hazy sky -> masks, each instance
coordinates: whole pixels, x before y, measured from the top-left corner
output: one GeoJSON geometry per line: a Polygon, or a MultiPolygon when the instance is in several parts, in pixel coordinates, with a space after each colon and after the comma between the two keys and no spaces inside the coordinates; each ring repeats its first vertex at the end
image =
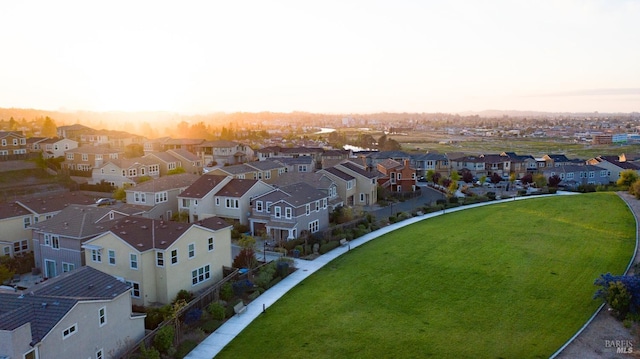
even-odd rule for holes
{"type": "Polygon", "coordinates": [[[189,113],[221,111],[298,111],[344,113],[389,111],[400,112],[450,112],[491,109],[512,110],[629,112],[640,111],[640,1],[609,0],[495,1],[460,0],[446,1],[347,1],[276,1],[140,1],[0,0],[0,107],[23,107],[43,109],[122,110],[164,110],[189,113]]]}

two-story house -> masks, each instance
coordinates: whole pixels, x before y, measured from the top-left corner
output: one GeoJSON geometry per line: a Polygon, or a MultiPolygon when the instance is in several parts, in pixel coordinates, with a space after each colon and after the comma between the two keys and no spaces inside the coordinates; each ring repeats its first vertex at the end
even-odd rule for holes
{"type": "Polygon", "coordinates": [[[179,160],[183,169],[184,169],[186,173],[198,174],[202,174],[203,163],[201,159],[194,154],[184,149],[173,149],[165,151],[170,154],[179,160]]]}
{"type": "Polygon", "coordinates": [[[178,168],[184,168],[182,162],[179,158],[168,152],[150,152],[143,157],[159,163],[159,169],[158,169],[160,176],[166,176],[172,171],[178,168]]]}
{"type": "Polygon", "coordinates": [[[196,149],[196,155],[206,164],[213,162],[223,165],[232,165],[244,163],[253,159],[254,157],[254,151],[248,146],[237,142],[224,140],[218,140],[214,141],[205,141],[195,147],[196,149]]]}
{"type": "Polygon", "coordinates": [[[65,160],[61,165],[63,170],[72,171],[78,171],[86,174],[87,177],[90,177],[92,173],[92,169],[101,167],[106,161],[116,160],[122,156],[124,152],[121,150],[112,149],[104,147],[90,146],[84,146],[65,151],[65,160]]]}
{"type": "Polygon", "coordinates": [[[173,215],[178,212],[178,196],[187,188],[202,176],[187,173],[165,176],[138,184],[133,187],[125,188],[126,198],[126,204],[120,209],[125,210],[128,206],[140,211],[139,215],[149,218],[153,218],[163,220],[171,220],[173,215]]]}
{"type": "Polygon", "coordinates": [[[499,155],[510,159],[511,163],[511,173],[515,174],[515,178],[521,178],[527,174],[532,174],[537,172],[538,168],[537,162],[533,156],[529,155],[518,155],[514,152],[504,152],[499,155]]]}
{"type": "Polygon", "coordinates": [[[558,175],[561,180],[560,186],[570,189],[576,189],[581,185],[602,185],[609,184],[609,178],[610,174],[608,170],[602,167],[585,164],[586,165],[562,165],[555,167],[546,168],[542,173],[548,180],[551,176],[558,175]]]}
{"type": "Polygon", "coordinates": [[[312,156],[299,156],[301,157],[289,158],[285,157],[273,159],[277,162],[282,164],[286,168],[286,172],[314,172],[316,169],[316,162],[312,156]]]}
{"type": "Polygon", "coordinates": [[[297,183],[288,186],[277,188],[254,199],[252,203],[252,213],[249,219],[250,230],[254,235],[265,234],[277,241],[287,241],[298,238],[303,230],[312,234],[328,228],[329,222],[329,210],[328,206],[329,196],[323,192],[306,183],[297,183]]]}
{"type": "Polygon", "coordinates": [[[0,357],[9,358],[37,359],[78,358],[118,358],[132,345],[145,336],[144,315],[132,313],[131,287],[111,276],[89,267],[83,267],[31,287],[28,295],[20,292],[0,292],[0,357]]]}
{"type": "Polygon", "coordinates": [[[83,135],[95,132],[95,130],[89,127],[79,124],[74,124],[72,125],[65,125],[57,127],[57,136],[60,137],[69,139],[73,140],[80,143],[83,135]]]}
{"type": "Polygon", "coordinates": [[[377,163],[377,169],[382,175],[378,178],[378,182],[381,187],[387,188],[392,192],[411,192],[415,191],[417,187],[416,182],[416,172],[415,168],[411,167],[408,159],[401,163],[392,159],[388,159],[377,163]]]}
{"type": "Polygon", "coordinates": [[[337,167],[330,167],[319,170],[318,173],[324,174],[328,176],[336,185],[338,195],[342,200],[345,206],[354,206],[357,192],[356,182],[357,184],[356,178],[352,175],[348,173],[337,167]]]}
{"type": "Polygon", "coordinates": [[[621,172],[626,170],[630,170],[634,171],[640,176],[640,164],[633,162],[626,161],[624,154],[620,156],[598,156],[594,158],[587,160],[586,163],[592,165],[596,166],[601,167],[607,170],[610,175],[609,182],[617,182],[620,177],[621,172]]]}
{"type": "Polygon", "coordinates": [[[188,213],[189,221],[192,223],[204,218],[210,217],[215,215],[214,211],[215,203],[214,196],[218,191],[233,179],[234,177],[205,174],[200,177],[190,186],[185,189],[182,193],[178,195],[178,211],[188,213]]]}
{"type": "Polygon", "coordinates": [[[339,197],[336,183],[326,174],[318,172],[311,173],[299,172],[295,172],[293,173],[285,173],[279,176],[272,184],[275,187],[283,187],[299,183],[306,183],[321,191],[327,195],[329,199],[328,205],[331,212],[338,207],[344,206],[344,201],[339,197]]]}
{"type": "Polygon", "coordinates": [[[18,156],[27,154],[27,139],[21,131],[0,131],[0,160],[14,159],[18,156]]]}
{"type": "Polygon", "coordinates": [[[246,163],[216,168],[207,173],[211,174],[229,176],[241,179],[258,179],[268,183],[270,183],[280,175],[287,172],[287,167],[281,163],[273,160],[266,160],[262,161],[254,161],[246,163]]]}
{"type": "Polygon", "coordinates": [[[45,278],[52,278],[62,273],[71,271],[84,265],[84,251],[81,244],[92,238],[107,231],[112,225],[108,222],[127,216],[124,213],[103,207],[76,205],[70,205],[51,218],[31,226],[33,239],[35,266],[41,270],[45,278]]]}
{"type": "Polygon", "coordinates": [[[40,148],[44,158],[53,158],[64,157],[66,152],[72,149],[78,148],[78,142],[70,139],[60,138],[48,138],[38,143],[39,148],[40,148]]]}
{"type": "Polygon", "coordinates": [[[129,159],[124,158],[107,160],[103,165],[92,169],[92,176],[89,184],[97,184],[103,181],[109,183],[114,187],[133,186],[143,178],[158,178],[160,175],[160,161],[155,158],[146,156],[129,159]]]}
{"type": "Polygon", "coordinates": [[[353,205],[360,206],[366,206],[376,204],[378,200],[377,195],[377,183],[378,175],[377,171],[367,171],[363,166],[351,161],[345,161],[333,167],[351,176],[355,179],[355,196],[353,205]]]}
{"type": "Polygon", "coordinates": [[[412,155],[412,160],[415,165],[416,171],[417,176],[426,178],[429,171],[432,171],[439,174],[443,177],[449,177],[450,173],[450,169],[449,162],[446,156],[443,154],[431,152],[425,153],[427,154],[412,155]]]}
{"type": "Polygon", "coordinates": [[[213,284],[223,278],[223,267],[232,265],[231,250],[231,225],[219,217],[211,217],[192,224],[158,220],[140,217],[131,217],[119,220],[106,232],[86,242],[83,246],[87,265],[122,279],[132,287],[131,296],[135,305],[169,304],[174,299],[180,290],[195,292],[213,284]]]}
{"type": "MultiPolygon", "coordinates": [[[[214,194],[214,209],[210,212],[214,215],[233,221],[237,221],[244,225],[248,224],[248,219],[251,209],[251,199],[270,191],[273,190],[273,187],[260,180],[250,179],[238,179],[234,178],[229,181],[214,194]]],[[[201,214],[200,218],[203,218],[201,214]]]]}

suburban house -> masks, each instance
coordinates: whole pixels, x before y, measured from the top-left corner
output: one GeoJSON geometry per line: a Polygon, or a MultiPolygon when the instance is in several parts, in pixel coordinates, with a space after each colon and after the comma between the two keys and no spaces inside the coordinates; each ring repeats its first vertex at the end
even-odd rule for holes
{"type": "Polygon", "coordinates": [[[149,157],[140,157],[129,159],[116,159],[108,160],[99,167],[92,168],[92,176],[89,184],[98,184],[103,181],[110,184],[114,187],[132,186],[142,179],[150,177],[155,178],[160,177],[160,160],[149,157]]]}
{"type": "Polygon", "coordinates": [[[369,171],[377,171],[377,164],[388,159],[392,159],[403,164],[405,160],[411,160],[411,156],[407,153],[403,151],[375,151],[373,152],[363,152],[357,156],[360,158],[359,164],[366,170],[369,171]]]}
{"type": "MultiPolygon", "coordinates": [[[[238,179],[234,178],[229,181],[214,194],[214,206],[210,214],[224,218],[228,220],[237,221],[244,225],[248,224],[248,219],[251,209],[251,199],[270,191],[274,188],[260,180],[250,179],[238,179]]],[[[204,218],[202,212],[199,218],[204,218]]]]}
{"type": "Polygon", "coordinates": [[[85,258],[87,265],[121,279],[132,287],[131,296],[134,304],[147,306],[157,304],[167,304],[174,300],[180,290],[195,292],[207,287],[223,278],[223,267],[232,265],[231,250],[231,225],[219,217],[212,217],[190,224],[139,217],[131,217],[115,221],[108,231],[86,242],[83,246],[85,258]]]}
{"type": "Polygon", "coordinates": [[[295,173],[285,173],[276,178],[272,185],[275,187],[283,187],[303,182],[311,185],[315,188],[321,191],[327,195],[329,199],[328,205],[331,212],[336,208],[344,205],[344,201],[338,195],[338,191],[336,183],[326,174],[318,172],[311,173],[299,172],[295,173]]]}
{"type": "Polygon", "coordinates": [[[378,175],[377,171],[368,171],[363,167],[352,161],[344,161],[334,167],[335,168],[355,178],[356,194],[355,200],[353,204],[357,206],[366,206],[376,204],[378,200],[377,195],[377,181],[378,175]]]}
{"type": "Polygon", "coordinates": [[[0,131],[0,159],[12,159],[16,157],[8,157],[15,155],[23,155],[27,154],[27,140],[21,131],[0,131]]]}
{"type": "Polygon", "coordinates": [[[35,261],[35,266],[41,270],[45,278],[52,278],[62,273],[67,272],[85,265],[82,243],[94,237],[107,231],[110,227],[113,220],[127,216],[127,214],[103,207],[76,205],[70,205],[48,220],[32,225],[33,246],[35,261]]]}
{"type": "Polygon", "coordinates": [[[245,179],[258,179],[268,183],[270,183],[280,175],[288,171],[287,170],[286,166],[276,161],[270,160],[265,160],[263,161],[254,161],[242,164],[220,167],[213,169],[207,173],[211,174],[229,176],[233,176],[234,178],[245,179]]]}
{"type": "Polygon", "coordinates": [[[286,157],[280,158],[275,159],[275,161],[280,163],[286,168],[286,172],[314,172],[316,169],[316,163],[313,157],[309,156],[303,156],[299,157],[291,158],[286,157]]]}
{"type": "Polygon", "coordinates": [[[546,154],[536,160],[540,169],[545,168],[557,167],[565,165],[575,165],[575,162],[568,159],[565,155],[561,154],[546,154]]]}
{"type": "Polygon", "coordinates": [[[144,157],[152,161],[155,161],[159,163],[159,172],[160,176],[164,176],[168,175],[170,171],[176,170],[178,168],[184,168],[181,160],[170,152],[166,151],[167,152],[152,152],[145,155],[144,157]]]}
{"type": "Polygon", "coordinates": [[[79,124],[75,124],[73,125],[66,125],[57,127],[57,136],[60,137],[69,139],[73,140],[77,142],[81,142],[81,139],[84,134],[92,133],[96,131],[89,127],[79,124]]]}
{"type": "Polygon", "coordinates": [[[250,230],[254,235],[265,234],[277,241],[286,241],[298,238],[304,230],[312,234],[328,228],[329,224],[329,210],[328,206],[329,196],[325,193],[306,183],[302,182],[279,188],[255,198],[252,202],[252,212],[249,218],[250,230]]]}
{"type": "Polygon", "coordinates": [[[608,170],[602,167],[584,164],[586,165],[562,165],[560,166],[547,168],[542,172],[547,180],[554,175],[558,175],[561,180],[559,185],[571,189],[577,189],[578,186],[583,185],[602,185],[609,184],[609,178],[610,174],[608,170]]]}
{"type": "Polygon", "coordinates": [[[88,178],[91,176],[93,168],[100,168],[106,161],[113,160],[120,158],[124,153],[122,150],[112,149],[106,147],[90,146],[83,146],[65,151],[65,160],[61,165],[63,170],[84,172],[88,178]]]}
{"type": "Polygon", "coordinates": [[[338,195],[342,200],[345,206],[351,206],[355,205],[355,200],[357,191],[356,184],[356,178],[352,175],[348,173],[337,167],[332,167],[319,170],[318,173],[324,174],[328,176],[336,185],[338,195]]]}
{"type": "Polygon", "coordinates": [[[70,139],[60,138],[48,138],[44,140],[37,143],[37,145],[43,154],[43,158],[53,158],[64,157],[66,151],[76,148],[78,148],[78,142],[70,139]]]}
{"type": "Polygon", "coordinates": [[[178,213],[178,195],[195,182],[201,176],[188,173],[177,174],[165,176],[138,184],[133,187],[125,188],[126,198],[126,205],[123,207],[131,207],[139,211],[141,216],[150,218],[170,220],[175,213],[178,213]]]}
{"type": "Polygon", "coordinates": [[[332,167],[345,160],[347,160],[352,156],[352,152],[349,150],[324,150],[322,154],[321,159],[319,163],[320,167],[317,169],[323,168],[332,167]]]}
{"type": "Polygon", "coordinates": [[[33,222],[33,215],[29,210],[16,203],[13,202],[9,203],[0,203],[0,228],[2,228],[2,235],[0,238],[0,255],[7,256],[23,255],[31,251],[33,247],[31,239],[31,229],[30,227],[33,222]]]}
{"type": "Polygon", "coordinates": [[[190,186],[178,195],[178,211],[188,213],[190,223],[197,222],[201,219],[215,215],[214,210],[214,196],[218,191],[233,179],[232,177],[207,174],[201,176],[190,186]]]}
{"type": "Polygon", "coordinates": [[[167,150],[166,152],[172,155],[180,161],[182,167],[186,173],[198,174],[202,174],[203,162],[194,154],[186,150],[182,149],[173,149],[171,150],[167,150]]]}
{"type": "Polygon", "coordinates": [[[162,142],[161,145],[163,151],[179,149],[185,150],[193,154],[197,153],[197,147],[206,141],[203,139],[177,138],[177,139],[168,138],[162,142]]]}
{"type": "Polygon", "coordinates": [[[320,163],[324,150],[318,147],[293,147],[291,148],[287,147],[273,146],[262,148],[256,151],[257,156],[259,161],[268,159],[285,158],[312,157],[314,163],[320,163]]]}
{"type": "Polygon", "coordinates": [[[32,235],[31,225],[49,219],[71,204],[89,204],[93,203],[93,199],[78,192],[63,192],[61,193],[23,197],[9,203],[0,203],[0,228],[2,228],[2,236],[0,236],[0,255],[7,255],[11,256],[25,254],[33,250],[32,235]]]}
{"type": "Polygon", "coordinates": [[[131,346],[145,336],[144,315],[132,313],[131,287],[110,275],[88,267],[83,267],[31,287],[29,294],[11,291],[0,291],[0,358],[40,359],[75,358],[118,358],[131,346]]]}
{"type": "Polygon", "coordinates": [[[640,176],[640,164],[632,162],[628,162],[624,155],[618,156],[600,156],[590,159],[585,162],[588,164],[593,165],[607,169],[610,175],[609,182],[616,182],[620,177],[620,173],[626,170],[630,170],[634,171],[640,176]]]}
{"type": "Polygon", "coordinates": [[[511,167],[511,158],[508,156],[504,156],[500,154],[483,154],[479,156],[485,163],[484,167],[486,171],[486,176],[491,176],[495,173],[504,178],[508,178],[512,170],[511,167]]]}
{"type": "Polygon", "coordinates": [[[378,178],[378,182],[381,187],[389,189],[392,192],[413,192],[417,189],[416,182],[416,172],[415,168],[411,167],[408,159],[401,163],[392,159],[388,159],[377,163],[377,169],[382,175],[378,178]]]}
{"type": "Polygon", "coordinates": [[[205,141],[195,146],[195,152],[198,158],[202,160],[204,164],[208,164],[212,162],[222,165],[233,165],[243,163],[254,158],[254,152],[249,146],[236,142],[224,140],[217,140],[215,141],[205,141]]]}
{"type": "Polygon", "coordinates": [[[453,171],[459,172],[463,170],[469,170],[474,177],[478,177],[487,176],[486,163],[483,157],[477,156],[464,156],[453,159],[450,159],[451,169],[453,171]]]}
{"type": "Polygon", "coordinates": [[[448,177],[450,174],[449,162],[446,156],[442,154],[428,152],[430,153],[416,155],[412,155],[412,160],[416,169],[417,176],[422,177],[427,177],[427,172],[432,171],[439,174],[443,177],[448,177]]]}
{"type": "Polygon", "coordinates": [[[538,166],[537,162],[533,156],[529,155],[518,155],[514,152],[503,152],[499,155],[510,158],[511,164],[510,168],[512,173],[514,173],[517,179],[521,178],[527,174],[532,174],[538,172],[538,166]]]}

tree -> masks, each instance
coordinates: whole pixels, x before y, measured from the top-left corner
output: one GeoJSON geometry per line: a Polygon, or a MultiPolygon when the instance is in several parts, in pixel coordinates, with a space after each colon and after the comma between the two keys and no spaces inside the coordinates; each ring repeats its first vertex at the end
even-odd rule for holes
{"type": "Polygon", "coordinates": [[[525,185],[532,183],[533,183],[533,177],[531,173],[527,173],[521,178],[521,182],[525,185]]]}
{"type": "Polygon", "coordinates": [[[6,266],[4,264],[0,264],[0,283],[2,283],[6,281],[11,279],[15,273],[12,271],[6,266]]]}
{"type": "Polygon", "coordinates": [[[536,187],[541,188],[542,188],[547,184],[547,180],[543,174],[536,174],[533,178],[533,183],[535,183],[536,187]]]}
{"type": "Polygon", "coordinates": [[[462,169],[464,170],[461,170],[461,178],[465,183],[469,183],[473,182],[473,175],[470,170],[466,169],[462,169]]]}
{"type": "Polygon", "coordinates": [[[44,121],[41,130],[41,136],[48,137],[53,137],[57,136],[57,127],[55,123],[52,119],[47,116],[44,121]]]}
{"type": "Polygon", "coordinates": [[[374,138],[369,134],[358,134],[358,136],[356,142],[357,146],[358,146],[365,149],[370,149],[375,148],[376,142],[374,138]]]}
{"type": "Polygon", "coordinates": [[[378,144],[378,149],[382,151],[382,149],[385,145],[387,140],[387,138],[386,134],[380,137],[377,142],[378,144]]]}
{"type": "Polygon", "coordinates": [[[629,190],[630,194],[634,195],[636,199],[640,199],[640,181],[635,181],[629,188],[629,190]]]}
{"type": "Polygon", "coordinates": [[[383,151],[392,151],[401,150],[402,148],[400,144],[400,143],[393,139],[387,139],[383,147],[379,145],[379,149],[383,151]]]}
{"type": "Polygon", "coordinates": [[[502,181],[502,177],[496,172],[493,172],[490,178],[490,182],[494,184],[497,184],[501,182],[502,181]]]}
{"type": "Polygon", "coordinates": [[[619,186],[629,187],[630,186],[639,179],[638,173],[634,170],[629,169],[621,172],[620,171],[620,176],[616,183],[619,186]]]}
{"type": "Polygon", "coordinates": [[[124,156],[127,158],[133,158],[140,157],[144,156],[144,150],[143,145],[134,143],[126,146],[124,156]]]}
{"type": "Polygon", "coordinates": [[[595,293],[594,298],[600,298],[606,302],[616,313],[620,319],[624,319],[629,312],[636,313],[640,310],[640,278],[632,275],[627,275],[615,276],[609,273],[600,276],[593,284],[600,287],[595,293]]]}
{"type": "Polygon", "coordinates": [[[557,175],[550,176],[548,180],[548,186],[553,188],[557,188],[562,179],[556,174],[557,175]]]}

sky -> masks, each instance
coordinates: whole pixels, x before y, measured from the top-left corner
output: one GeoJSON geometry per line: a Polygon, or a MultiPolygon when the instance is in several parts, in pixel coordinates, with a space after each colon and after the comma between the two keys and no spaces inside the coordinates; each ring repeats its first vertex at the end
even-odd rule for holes
{"type": "Polygon", "coordinates": [[[405,112],[452,112],[493,110],[521,110],[563,112],[640,112],[640,0],[579,0],[499,1],[491,0],[411,1],[407,0],[239,1],[172,1],[0,0],[0,106],[54,110],[126,111],[168,111],[188,114],[245,111],[344,113],[405,112]]]}

